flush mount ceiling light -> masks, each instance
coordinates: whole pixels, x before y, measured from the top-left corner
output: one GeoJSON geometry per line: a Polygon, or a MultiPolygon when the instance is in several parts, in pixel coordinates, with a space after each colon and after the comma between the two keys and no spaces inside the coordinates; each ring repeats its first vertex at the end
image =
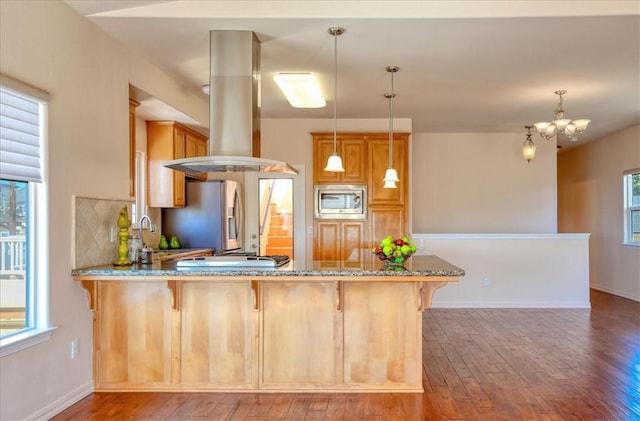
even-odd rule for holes
{"type": "Polygon", "coordinates": [[[274,76],[274,80],[285,96],[292,107],[299,108],[319,108],[324,107],[326,103],[319,86],[316,76],[310,73],[280,73],[274,76]]]}
{"type": "Polygon", "coordinates": [[[385,173],[383,188],[397,188],[396,183],[400,181],[398,177],[397,172],[393,167],[393,99],[395,98],[394,85],[394,74],[400,69],[396,66],[389,66],[384,69],[391,74],[391,91],[383,95],[389,100],[389,159],[388,168],[385,173]]]}
{"type": "Polygon", "coordinates": [[[536,147],[534,143],[531,138],[532,137],[531,130],[532,126],[529,125],[524,127],[528,130],[524,144],[523,142],[522,151],[523,157],[530,163],[535,156],[536,147]]]}
{"type": "Polygon", "coordinates": [[[566,118],[565,112],[562,107],[563,105],[563,95],[568,92],[565,90],[558,90],[554,92],[560,97],[559,102],[554,112],[554,117],[552,122],[543,122],[535,123],[535,126],[541,136],[546,139],[549,139],[558,133],[564,134],[571,141],[577,141],[586,129],[591,120],[587,119],[581,119],[573,120],[566,118]]]}
{"type": "Polygon", "coordinates": [[[328,33],[334,37],[334,129],[333,150],[333,154],[328,159],[327,164],[324,170],[330,172],[344,172],[345,170],[342,164],[342,159],[337,153],[337,93],[338,89],[337,76],[338,69],[337,50],[337,37],[345,32],[344,28],[336,27],[332,27],[328,29],[328,33]]]}

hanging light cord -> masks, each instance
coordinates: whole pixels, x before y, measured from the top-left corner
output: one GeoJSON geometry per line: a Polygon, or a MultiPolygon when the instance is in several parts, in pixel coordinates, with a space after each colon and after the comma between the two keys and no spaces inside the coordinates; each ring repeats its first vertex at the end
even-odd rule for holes
{"type": "Polygon", "coordinates": [[[390,66],[385,69],[391,74],[391,92],[384,95],[385,97],[389,99],[389,163],[388,167],[391,168],[393,167],[393,98],[395,97],[394,84],[394,73],[398,71],[398,66],[390,66]]]}
{"type": "Polygon", "coordinates": [[[338,73],[338,69],[337,40],[337,36],[343,33],[337,28],[333,28],[332,33],[334,37],[334,140],[333,144],[334,154],[336,154],[337,148],[337,100],[338,84],[337,77],[338,73]]]}
{"type": "Polygon", "coordinates": [[[390,118],[389,127],[389,168],[393,168],[393,98],[395,97],[394,88],[394,73],[395,72],[391,71],[391,92],[388,96],[389,100],[389,114],[390,118]]]}

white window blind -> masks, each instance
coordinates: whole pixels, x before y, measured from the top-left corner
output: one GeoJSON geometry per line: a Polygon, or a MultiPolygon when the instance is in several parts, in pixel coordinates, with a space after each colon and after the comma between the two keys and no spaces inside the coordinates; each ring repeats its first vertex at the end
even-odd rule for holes
{"type": "Polygon", "coordinates": [[[0,178],[9,180],[33,182],[42,182],[41,146],[40,142],[41,136],[41,108],[45,103],[47,94],[29,85],[24,84],[5,75],[1,75],[0,84],[0,178]]]}

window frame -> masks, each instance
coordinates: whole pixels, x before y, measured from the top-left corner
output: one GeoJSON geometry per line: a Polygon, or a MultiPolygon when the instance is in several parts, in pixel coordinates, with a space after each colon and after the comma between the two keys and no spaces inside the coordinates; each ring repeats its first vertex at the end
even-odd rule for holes
{"type": "Polygon", "coordinates": [[[624,245],[636,247],[640,247],[640,240],[633,240],[633,223],[632,216],[633,212],[640,212],[640,203],[633,205],[633,175],[640,177],[640,168],[635,169],[626,171],[623,174],[623,197],[624,221],[623,225],[624,229],[623,237],[624,245]]]}
{"type": "Polygon", "coordinates": [[[23,95],[39,102],[39,135],[41,182],[28,181],[28,197],[29,205],[27,234],[27,267],[25,279],[26,298],[25,309],[28,324],[25,328],[0,336],[0,358],[28,348],[49,340],[57,328],[50,325],[49,288],[49,255],[48,251],[49,237],[49,200],[47,163],[48,131],[48,94],[30,85],[25,84],[6,75],[2,75],[1,85],[7,86],[23,95]]]}

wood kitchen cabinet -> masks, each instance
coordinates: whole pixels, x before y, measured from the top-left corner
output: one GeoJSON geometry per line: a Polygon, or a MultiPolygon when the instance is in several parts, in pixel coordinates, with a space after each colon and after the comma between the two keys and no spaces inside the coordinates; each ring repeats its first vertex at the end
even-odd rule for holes
{"type": "Polygon", "coordinates": [[[197,282],[183,282],[180,294],[180,309],[181,313],[180,326],[180,381],[185,387],[194,386],[205,387],[209,389],[251,389],[257,387],[258,371],[258,344],[257,340],[258,314],[254,309],[254,294],[248,282],[241,283],[225,282],[216,283],[214,288],[211,284],[197,282]]]}
{"type": "Polygon", "coordinates": [[[369,220],[367,236],[370,240],[369,248],[377,245],[380,240],[389,235],[391,235],[397,238],[402,236],[409,235],[407,220],[408,220],[406,206],[385,205],[387,206],[374,206],[369,208],[369,220]]]}
{"type": "MultiPolygon", "coordinates": [[[[196,133],[189,131],[185,131],[185,158],[193,157],[206,156],[208,153],[208,142],[206,138],[196,133]]],[[[207,180],[207,173],[202,173],[197,175],[186,175],[186,177],[202,180],[207,180]]]]}
{"type": "Polygon", "coordinates": [[[263,367],[260,382],[260,389],[319,389],[335,387],[342,380],[341,335],[340,313],[336,312],[337,293],[336,282],[264,282],[261,289],[262,299],[262,357],[263,367]]]}
{"type": "Polygon", "coordinates": [[[369,164],[368,194],[369,206],[382,205],[394,205],[403,206],[407,203],[408,183],[408,134],[403,133],[401,134],[394,134],[393,145],[393,167],[397,170],[399,181],[396,189],[387,189],[383,188],[384,183],[383,179],[389,163],[389,147],[388,134],[386,139],[377,138],[369,140],[368,145],[369,164]]]}
{"type": "Polygon", "coordinates": [[[409,234],[408,213],[408,165],[409,133],[393,133],[393,165],[397,172],[400,180],[395,189],[385,189],[383,179],[389,163],[389,134],[385,132],[362,133],[337,133],[338,151],[342,158],[345,169],[345,173],[334,173],[324,171],[327,159],[333,152],[333,133],[312,133],[314,156],[314,185],[331,184],[367,184],[368,200],[368,211],[366,220],[356,222],[344,220],[314,220],[314,260],[323,261],[332,261],[343,260],[356,267],[362,262],[362,255],[354,251],[361,250],[366,251],[387,235],[402,236],[409,234]]]}
{"type": "MultiPolygon", "coordinates": [[[[185,173],[166,168],[162,165],[166,161],[188,157],[203,156],[207,153],[207,138],[177,122],[165,121],[147,121],[148,186],[148,203],[150,207],[185,207],[185,173]]],[[[206,179],[206,174],[195,176],[187,176],[193,178],[206,179]]]]}
{"type": "Polygon", "coordinates": [[[400,389],[421,389],[422,355],[421,317],[419,297],[419,286],[414,283],[402,282],[385,282],[370,284],[363,282],[344,283],[343,301],[344,325],[343,339],[344,382],[345,388],[367,388],[371,385],[389,390],[400,389]]]}
{"type": "MultiPolygon", "coordinates": [[[[422,311],[429,307],[433,291],[458,278],[452,276],[397,276],[392,272],[379,276],[363,276],[360,268],[345,276],[334,275],[342,271],[315,269],[312,276],[283,271],[280,276],[248,275],[217,276],[209,275],[172,276],[159,269],[159,275],[125,275],[115,280],[110,266],[106,275],[76,276],[87,292],[88,302],[93,314],[93,353],[95,391],[290,391],[393,391],[422,392],[422,311]]],[[[363,272],[374,270],[378,264],[370,255],[363,272]]],[[[442,268],[449,264],[434,258],[436,267],[442,268]]]]}
{"type": "Polygon", "coordinates": [[[314,145],[314,184],[367,184],[367,146],[363,139],[361,134],[351,133],[342,133],[337,135],[336,140],[336,151],[341,156],[345,172],[330,172],[324,171],[328,159],[333,153],[333,133],[312,133],[314,145]]]}
{"type": "Polygon", "coordinates": [[[173,312],[171,308],[171,293],[166,284],[139,282],[101,282],[96,285],[96,301],[101,303],[95,308],[94,327],[94,375],[96,389],[146,388],[150,385],[161,387],[169,385],[172,380],[171,359],[166,356],[171,355],[172,341],[172,328],[173,312]]]}
{"type": "Polygon", "coordinates": [[[332,267],[330,265],[342,265],[343,268],[362,268],[364,264],[364,253],[368,251],[363,249],[366,241],[365,234],[365,221],[344,221],[332,220],[330,221],[316,221],[314,232],[314,250],[313,257],[314,261],[320,261],[324,268],[332,267]]]}

